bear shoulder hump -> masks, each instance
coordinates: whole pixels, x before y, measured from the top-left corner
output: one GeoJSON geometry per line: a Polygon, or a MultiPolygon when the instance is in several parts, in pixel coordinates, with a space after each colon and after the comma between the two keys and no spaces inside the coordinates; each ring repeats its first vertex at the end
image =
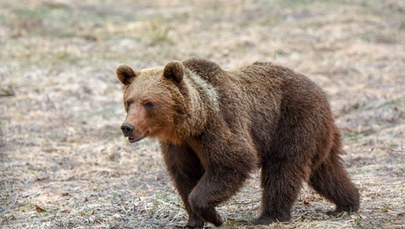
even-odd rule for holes
{"type": "Polygon", "coordinates": [[[212,61],[206,59],[200,58],[191,58],[184,61],[183,60],[183,65],[195,73],[201,76],[210,76],[218,74],[219,72],[223,71],[221,67],[216,63],[212,61]]]}

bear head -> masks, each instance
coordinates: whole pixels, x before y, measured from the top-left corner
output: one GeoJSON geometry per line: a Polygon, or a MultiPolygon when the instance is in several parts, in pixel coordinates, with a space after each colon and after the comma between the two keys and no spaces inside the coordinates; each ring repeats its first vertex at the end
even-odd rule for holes
{"type": "Polygon", "coordinates": [[[121,127],[124,134],[131,143],[136,142],[146,137],[156,138],[163,141],[167,141],[176,142],[178,137],[176,132],[187,114],[188,107],[187,100],[188,94],[187,86],[183,79],[185,72],[185,67],[180,61],[171,61],[165,67],[146,69],[140,71],[134,70],[130,66],[122,65],[117,68],[116,73],[119,80],[123,85],[124,93],[124,104],[127,115],[125,120],[121,127]]]}

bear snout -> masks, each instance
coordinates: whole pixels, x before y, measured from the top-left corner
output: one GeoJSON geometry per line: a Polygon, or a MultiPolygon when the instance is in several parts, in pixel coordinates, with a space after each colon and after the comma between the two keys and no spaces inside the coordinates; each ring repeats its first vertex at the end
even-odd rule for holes
{"type": "Polygon", "coordinates": [[[134,129],[134,128],[131,124],[127,123],[123,123],[121,126],[121,129],[125,137],[129,137],[132,133],[134,129]]]}
{"type": "Polygon", "coordinates": [[[140,132],[136,130],[134,126],[128,123],[124,123],[121,125],[121,129],[125,137],[128,137],[129,142],[132,143],[137,142],[141,140],[147,136],[145,134],[140,132]]]}

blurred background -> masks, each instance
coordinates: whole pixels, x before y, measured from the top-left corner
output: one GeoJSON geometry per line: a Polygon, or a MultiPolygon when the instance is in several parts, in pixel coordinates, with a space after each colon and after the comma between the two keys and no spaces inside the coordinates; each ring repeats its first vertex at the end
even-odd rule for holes
{"type": "MultiPolygon", "coordinates": [[[[0,0],[0,224],[2,228],[121,228],[170,227],[186,224],[186,214],[165,170],[157,142],[148,139],[136,144],[128,144],[121,134],[120,125],[126,115],[123,108],[121,86],[115,76],[115,68],[120,64],[127,64],[137,69],[160,66],[170,61],[196,57],[208,58],[229,69],[257,61],[269,61],[286,66],[306,75],[320,86],[328,93],[337,122],[344,136],[346,154],[344,159],[350,174],[361,191],[362,205],[359,213],[335,218],[324,215],[334,206],[305,186],[293,210],[293,220],[287,224],[275,224],[268,228],[398,228],[405,225],[405,71],[405,2],[394,0],[320,0],[316,1],[270,0],[204,0],[198,1],[160,0],[154,1],[140,0],[128,1],[64,0],[12,1],[0,0]]],[[[243,190],[219,209],[227,227],[250,228],[249,224],[259,213],[261,193],[256,173],[243,190]]]]}

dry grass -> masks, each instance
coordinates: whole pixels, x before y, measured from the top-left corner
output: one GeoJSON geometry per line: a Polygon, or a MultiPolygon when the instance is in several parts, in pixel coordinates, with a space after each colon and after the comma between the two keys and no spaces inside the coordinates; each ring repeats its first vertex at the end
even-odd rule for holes
{"type": "MultiPolygon", "coordinates": [[[[309,76],[329,93],[338,122],[344,133],[347,154],[344,158],[351,175],[361,190],[362,200],[361,212],[333,219],[322,212],[334,207],[306,187],[293,209],[293,220],[286,224],[274,224],[267,228],[405,228],[405,72],[405,6],[402,1],[386,0],[295,1],[287,0],[227,1],[223,0],[185,1],[120,1],[70,0],[12,1],[0,0],[0,217],[2,228],[117,228],[168,227],[185,224],[186,215],[163,166],[157,143],[149,140],[130,146],[120,134],[119,126],[125,115],[121,102],[120,86],[114,76],[114,69],[121,62],[141,68],[162,65],[172,59],[182,59],[193,56],[209,58],[227,67],[233,67],[259,60],[269,60],[292,68],[309,76]]],[[[218,209],[226,219],[225,227],[251,228],[248,222],[257,216],[260,205],[260,190],[256,179],[251,179],[238,195],[218,209]]]]}

